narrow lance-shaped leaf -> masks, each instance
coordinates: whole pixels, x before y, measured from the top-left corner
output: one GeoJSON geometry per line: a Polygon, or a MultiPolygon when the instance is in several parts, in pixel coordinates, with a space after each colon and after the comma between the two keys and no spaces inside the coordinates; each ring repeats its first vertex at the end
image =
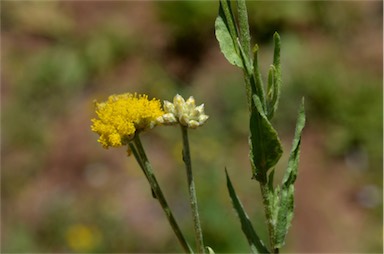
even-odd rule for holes
{"type": "Polygon", "coordinates": [[[219,5],[219,16],[225,17],[224,18],[225,22],[227,25],[232,38],[234,43],[235,43],[235,41],[238,36],[235,19],[233,13],[230,0],[220,0],[219,5]]]}
{"type": "Polygon", "coordinates": [[[276,186],[276,188],[270,190],[268,194],[269,197],[271,214],[270,222],[272,226],[272,228],[270,229],[274,239],[276,239],[276,230],[278,218],[278,214],[280,202],[280,193],[281,191],[280,186],[276,186]]]}
{"type": "Polygon", "coordinates": [[[253,59],[248,56],[245,52],[240,43],[240,41],[238,41],[240,53],[244,68],[247,86],[247,93],[249,106],[252,115],[253,99],[253,95],[257,96],[262,103],[262,112],[264,115],[265,102],[265,98],[262,79],[258,64],[258,45],[255,45],[253,49],[253,59]]]}
{"type": "Polygon", "coordinates": [[[273,116],[277,109],[280,96],[280,93],[282,82],[281,66],[280,59],[280,51],[281,43],[279,34],[276,32],[274,35],[274,48],[273,65],[271,66],[269,75],[273,75],[269,77],[268,89],[267,94],[269,95],[267,99],[268,99],[267,106],[268,110],[267,113],[268,119],[272,119],[273,116]]]}
{"type": "Polygon", "coordinates": [[[230,2],[225,0],[220,0],[219,14],[215,22],[215,34],[220,46],[221,51],[229,62],[234,65],[239,66],[237,67],[243,68],[242,60],[239,54],[240,54],[237,43],[237,32],[234,20],[233,11],[232,13],[230,2]]]}
{"type": "Polygon", "coordinates": [[[240,51],[240,57],[242,61],[242,63],[244,67],[245,72],[245,76],[248,77],[252,76],[253,68],[252,63],[252,59],[250,59],[249,54],[248,56],[242,47],[239,39],[237,39],[237,43],[239,51],[240,51]]]}
{"type": "Polygon", "coordinates": [[[275,95],[276,91],[275,76],[276,69],[274,65],[272,64],[269,69],[268,76],[268,77],[267,96],[266,94],[267,99],[266,108],[267,108],[266,112],[267,112],[268,119],[272,119],[274,111],[274,106],[273,99],[275,95]]]}
{"type": "Polygon", "coordinates": [[[249,29],[248,16],[246,4],[246,0],[237,0],[237,16],[239,32],[239,38],[238,42],[241,56],[243,61],[243,66],[245,66],[244,70],[244,76],[247,99],[247,101],[249,112],[251,112],[251,108],[252,104],[251,102],[253,93],[251,87],[253,82],[252,81],[252,57],[250,49],[251,41],[250,33],[249,29]]]}
{"type": "Polygon", "coordinates": [[[253,73],[254,71],[252,78],[254,85],[254,93],[256,93],[262,103],[264,111],[266,107],[264,87],[260,70],[258,62],[258,51],[259,49],[257,44],[256,44],[253,49],[253,73]]]}
{"type": "Polygon", "coordinates": [[[233,206],[237,213],[239,217],[241,224],[242,230],[246,237],[250,246],[252,253],[269,253],[268,249],[265,246],[255,231],[250,220],[241,203],[237,196],[229,177],[227,171],[226,172],[227,186],[232,202],[233,206]]]}
{"type": "Polygon", "coordinates": [[[300,107],[297,120],[294,138],[292,144],[290,155],[288,162],[288,166],[283,178],[282,184],[283,186],[287,186],[294,183],[296,179],[298,170],[299,157],[300,153],[300,148],[302,131],[305,125],[306,118],[305,117],[304,99],[303,97],[300,107]]]}
{"type": "Polygon", "coordinates": [[[300,150],[301,138],[302,131],[305,125],[304,98],[299,111],[296,127],[295,134],[293,141],[292,148],[288,162],[288,166],[282,181],[278,214],[277,218],[276,235],[276,239],[275,248],[281,248],[284,244],[286,235],[291,224],[293,218],[294,210],[294,185],[297,175],[300,150]]]}
{"type": "Polygon", "coordinates": [[[250,145],[251,149],[250,154],[251,163],[252,163],[253,174],[258,181],[263,182],[267,181],[266,176],[268,169],[272,168],[277,162],[280,158],[282,154],[282,147],[279,139],[277,133],[268,120],[266,116],[263,111],[262,105],[257,95],[253,95],[253,105],[250,120],[250,145]]]}
{"type": "Polygon", "coordinates": [[[250,34],[249,30],[248,17],[246,5],[245,0],[237,0],[237,10],[238,18],[239,30],[239,34],[241,46],[244,50],[246,55],[249,56],[250,52],[250,34]]]}
{"type": "Polygon", "coordinates": [[[285,238],[292,221],[294,212],[294,185],[288,185],[290,187],[282,188],[279,194],[279,199],[277,217],[277,223],[275,231],[276,233],[275,240],[275,244],[274,248],[281,248],[285,243],[285,238]]]}

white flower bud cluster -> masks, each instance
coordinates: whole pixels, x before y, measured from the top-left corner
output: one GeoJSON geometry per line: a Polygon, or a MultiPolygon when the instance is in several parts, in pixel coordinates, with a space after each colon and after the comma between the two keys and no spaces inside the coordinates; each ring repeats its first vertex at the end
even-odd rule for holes
{"type": "Polygon", "coordinates": [[[202,105],[196,107],[194,98],[191,96],[185,101],[183,97],[178,94],[173,98],[173,103],[168,101],[164,101],[164,108],[165,114],[158,120],[162,123],[171,125],[174,124],[179,123],[190,128],[196,128],[204,124],[208,117],[204,112],[204,104],[200,104],[202,105]]]}

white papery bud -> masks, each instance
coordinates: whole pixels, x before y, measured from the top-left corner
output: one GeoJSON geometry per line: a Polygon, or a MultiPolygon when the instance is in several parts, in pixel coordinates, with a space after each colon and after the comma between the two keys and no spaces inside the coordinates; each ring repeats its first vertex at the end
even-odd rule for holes
{"type": "Polygon", "coordinates": [[[170,113],[175,114],[175,108],[174,104],[170,102],[165,100],[164,103],[163,108],[164,106],[164,110],[166,113],[170,113]]]}
{"type": "Polygon", "coordinates": [[[194,120],[190,120],[188,123],[188,127],[189,127],[193,129],[194,129],[200,126],[200,123],[194,120]]]}
{"type": "Polygon", "coordinates": [[[166,113],[161,118],[160,122],[164,124],[175,124],[178,122],[182,125],[186,126],[193,129],[198,127],[204,124],[209,117],[204,113],[204,104],[199,105],[201,106],[196,106],[195,99],[191,96],[185,101],[183,97],[178,94],[174,97],[173,103],[168,101],[164,101],[164,110],[166,113]]]}
{"type": "Polygon", "coordinates": [[[164,124],[172,124],[177,123],[177,119],[176,119],[174,114],[172,113],[167,113],[162,116],[162,117],[164,124]]]}

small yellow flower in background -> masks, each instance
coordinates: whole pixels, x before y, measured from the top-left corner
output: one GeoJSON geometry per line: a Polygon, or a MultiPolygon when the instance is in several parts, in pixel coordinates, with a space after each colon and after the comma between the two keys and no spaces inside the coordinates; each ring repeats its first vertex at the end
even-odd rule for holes
{"type": "Polygon", "coordinates": [[[100,231],[95,228],[82,224],[73,224],[68,227],[66,231],[66,238],[68,246],[74,251],[82,253],[91,251],[96,248],[99,244],[100,243],[101,237],[100,231]]]}
{"type": "Polygon", "coordinates": [[[118,147],[123,145],[127,145],[134,136],[137,131],[142,131],[153,128],[156,125],[161,123],[164,112],[161,108],[161,102],[157,99],[148,100],[148,95],[140,95],[128,93],[109,96],[106,102],[96,103],[96,113],[99,119],[91,119],[93,123],[91,127],[92,130],[100,135],[98,142],[102,144],[104,148],[113,147],[118,147]]]}
{"type": "Polygon", "coordinates": [[[209,117],[204,113],[204,103],[197,107],[195,104],[195,99],[191,96],[185,101],[183,97],[178,94],[174,97],[173,103],[168,101],[164,101],[164,109],[165,113],[162,117],[163,124],[175,124],[178,122],[181,124],[190,128],[196,128],[204,124],[209,117]]]}

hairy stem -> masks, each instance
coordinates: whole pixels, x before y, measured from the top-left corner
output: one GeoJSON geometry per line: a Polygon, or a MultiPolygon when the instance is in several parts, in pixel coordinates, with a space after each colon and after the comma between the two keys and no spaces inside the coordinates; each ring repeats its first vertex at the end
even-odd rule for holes
{"type": "Polygon", "coordinates": [[[273,222],[272,213],[273,213],[272,208],[272,206],[269,193],[272,190],[270,190],[267,182],[259,182],[260,184],[261,191],[263,202],[265,214],[266,216],[269,239],[270,244],[272,253],[279,253],[279,249],[278,248],[274,248],[276,240],[275,237],[275,226],[273,222]]]}
{"type": "Polygon", "coordinates": [[[198,206],[197,200],[194,180],[192,170],[189,143],[188,136],[188,129],[186,126],[180,125],[181,127],[183,142],[183,160],[185,164],[187,176],[189,192],[190,201],[192,213],[194,226],[195,239],[197,247],[198,253],[205,253],[201,225],[199,217],[198,206]]]}

